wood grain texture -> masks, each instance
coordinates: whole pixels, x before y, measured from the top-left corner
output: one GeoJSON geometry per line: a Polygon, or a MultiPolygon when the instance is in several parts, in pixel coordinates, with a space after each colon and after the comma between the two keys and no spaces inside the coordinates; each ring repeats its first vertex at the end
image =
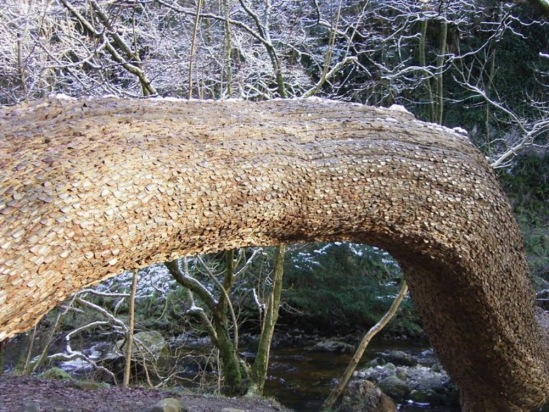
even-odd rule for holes
{"type": "Polygon", "coordinates": [[[403,266],[413,297],[439,358],[464,392],[464,409],[473,411],[527,411],[549,399],[549,340],[542,313],[536,315],[521,238],[508,204],[487,162],[466,138],[440,126],[419,122],[406,112],[319,100],[280,100],[258,103],[238,101],[214,102],[154,100],[124,100],[107,98],[95,100],[52,99],[0,110],[0,340],[31,328],[45,313],[78,289],[124,271],[188,255],[254,245],[270,245],[291,242],[348,240],[376,245],[389,251],[403,266]]]}

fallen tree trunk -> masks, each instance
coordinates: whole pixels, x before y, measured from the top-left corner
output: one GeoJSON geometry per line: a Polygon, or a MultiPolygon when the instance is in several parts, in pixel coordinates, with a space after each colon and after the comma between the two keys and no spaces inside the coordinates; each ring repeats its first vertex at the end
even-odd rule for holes
{"type": "Polygon", "coordinates": [[[417,121],[407,112],[317,100],[284,100],[256,103],[238,101],[210,102],[53,99],[0,110],[0,181],[0,340],[31,328],[48,310],[82,287],[127,270],[188,255],[254,245],[275,245],[279,243],[346,240],[376,245],[387,250],[402,264],[412,295],[439,358],[463,391],[465,411],[524,411],[541,404],[549,397],[549,340],[542,312],[536,317],[521,238],[508,205],[487,162],[465,137],[445,128],[417,121]]]}

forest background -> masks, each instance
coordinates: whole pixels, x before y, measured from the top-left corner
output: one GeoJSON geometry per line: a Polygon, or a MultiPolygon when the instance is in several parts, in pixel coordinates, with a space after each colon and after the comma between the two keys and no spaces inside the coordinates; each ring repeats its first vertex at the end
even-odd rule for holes
{"type": "MultiPolygon", "coordinates": [[[[4,0],[0,13],[0,105],[12,105],[53,95],[80,97],[116,96],[123,98],[243,99],[256,101],[277,98],[318,97],[381,106],[402,105],[419,119],[461,129],[492,163],[510,200],[523,233],[533,281],[541,305],[549,301],[549,26],[531,6],[491,0],[389,0],[385,1],[315,0],[120,0],[4,0]]],[[[276,249],[255,248],[223,254],[191,257],[178,262],[184,275],[201,285],[197,290],[176,281],[162,265],[123,275],[100,285],[95,292],[83,291],[39,326],[44,334],[53,328],[85,336],[112,335],[113,340],[127,332],[116,320],[128,318],[127,298],[133,279],[137,278],[137,330],[156,329],[173,336],[215,327],[215,309],[200,290],[219,295],[229,319],[231,340],[238,331],[259,331],[272,290],[276,249]],[[94,309],[101,322],[81,313],[83,308],[94,309]],[[59,313],[68,314],[59,322],[59,313]]],[[[287,245],[279,327],[321,334],[353,333],[359,336],[379,319],[390,305],[402,281],[399,267],[385,251],[363,245],[345,244],[287,245]]],[[[423,331],[408,300],[387,332],[392,336],[421,337],[423,331]]]]}

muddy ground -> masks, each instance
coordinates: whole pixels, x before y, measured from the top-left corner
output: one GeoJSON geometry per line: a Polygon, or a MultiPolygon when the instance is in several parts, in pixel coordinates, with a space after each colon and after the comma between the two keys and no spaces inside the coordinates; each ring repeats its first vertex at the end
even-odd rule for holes
{"type": "Polygon", "coordinates": [[[223,408],[233,408],[245,411],[262,412],[269,412],[280,411],[289,412],[289,410],[270,400],[255,398],[228,398],[209,395],[184,394],[162,390],[135,387],[127,389],[116,387],[93,389],[75,381],[63,381],[45,380],[35,377],[21,376],[5,373],[0,376],[0,412],[111,412],[148,412],[159,400],[170,397],[179,399],[185,410],[189,412],[221,412],[223,408]]]}

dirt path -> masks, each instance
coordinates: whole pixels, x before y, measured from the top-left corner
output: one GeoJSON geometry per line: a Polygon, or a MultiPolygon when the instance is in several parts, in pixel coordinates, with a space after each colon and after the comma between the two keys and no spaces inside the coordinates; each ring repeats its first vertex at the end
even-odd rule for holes
{"type": "Polygon", "coordinates": [[[109,412],[148,412],[155,403],[162,399],[171,397],[180,399],[183,406],[189,412],[220,412],[224,408],[233,408],[245,411],[262,412],[291,411],[267,400],[254,398],[228,398],[187,394],[183,395],[173,392],[152,389],[136,388],[124,389],[116,387],[97,389],[82,389],[77,383],[70,381],[61,381],[43,380],[35,377],[21,376],[15,376],[11,374],[2,374],[0,378],[0,412],[109,412]]]}

